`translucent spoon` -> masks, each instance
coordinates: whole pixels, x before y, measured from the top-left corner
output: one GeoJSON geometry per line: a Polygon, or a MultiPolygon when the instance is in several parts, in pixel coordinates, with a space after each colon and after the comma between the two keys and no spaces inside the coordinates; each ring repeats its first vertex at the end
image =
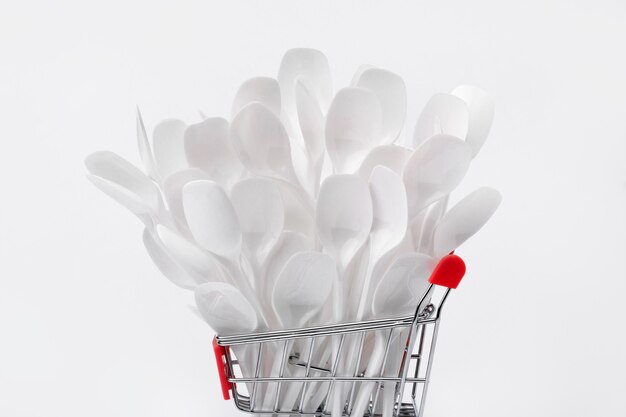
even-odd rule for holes
{"type": "MultiPolygon", "coordinates": [[[[426,255],[414,253],[401,256],[392,264],[381,280],[374,293],[372,307],[372,315],[377,318],[392,317],[397,317],[411,314],[414,310],[429,286],[428,279],[436,264],[434,259],[426,255]]],[[[375,336],[374,347],[365,372],[365,377],[373,377],[379,375],[389,362],[392,366],[395,370],[396,355],[395,340],[400,335],[396,333],[395,338],[387,336],[382,332],[377,332],[375,336]],[[390,346],[385,359],[386,341],[389,340],[390,346]]],[[[352,411],[353,415],[363,415],[368,404],[371,393],[375,383],[368,382],[361,385],[352,411]]],[[[383,401],[386,416],[388,416],[389,408],[393,409],[394,389],[386,389],[383,401]]]]}
{"type": "Polygon", "coordinates": [[[500,192],[488,187],[482,187],[471,193],[460,201],[445,214],[436,226],[433,237],[433,255],[436,257],[441,257],[456,249],[469,238],[475,234],[489,219],[494,214],[500,203],[502,198],[500,192]]]}
{"type": "Polygon", "coordinates": [[[358,76],[357,86],[371,91],[376,95],[380,103],[382,112],[382,131],[381,144],[391,144],[397,139],[403,129],[406,115],[407,99],[406,87],[402,78],[396,74],[386,70],[378,68],[367,68],[358,76]]]}
{"type": "Polygon", "coordinates": [[[338,92],[332,102],[327,115],[325,131],[327,152],[333,164],[334,173],[351,173],[357,169],[368,150],[380,142],[382,131],[382,110],[377,97],[373,92],[359,88],[344,88],[338,92]]]}
{"type": "Polygon", "coordinates": [[[373,204],[373,221],[370,233],[370,253],[368,267],[365,277],[360,277],[355,284],[359,284],[361,288],[356,315],[356,320],[359,321],[363,319],[370,301],[371,291],[370,287],[374,267],[382,256],[401,242],[406,234],[408,217],[407,210],[407,196],[401,177],[388,168],[381,166],[377,166],[373,170],[369,180],[369,187],[373,204]]]}
{"type": "Polygon", "coordinates": [[[188,125],[184,134],[184,147],[187,160],[190,166],[205,171],[209,178],[227,188],[242,175],[243,167],[236,155],[230,140],[229,124],[224,118],[207,118],[200,123],[188,125]]]}
{"type": "Polygon", "coordinates": [[[188,164],[185,154],[184,137],[187,126],[185,122],[177,119],[167,119],[156,125],[153,131],[153,138],[154,156],[158,173],[160,178],[165,178],[177,171],[187,168],[188,164]]]}
{"type": "Polygon", "coordinates": [[[460,98],[450,94],[439,93],[434,95],[427,103],[419,117],[413,135],[413,148],[416,149],[423,143],[434,135],[439,134],[445,134],[457,137],[464,140],[467,136],[469,123],[469,111],[465,102],[460,98]]]}
{"type": "Polygon", "coordinates": [[[259,273],[260,264],[265,257],[272,244],[279,238],[284,226],[284,210],[280,190],[277,184],[273,180],[262,178],[249,178],[236,183],[231,190],[231,201],[240,223],[243,235],[244,247],[246,254],[257,274],[259,273]]]}
{"type": "Polygon", "coordinates": [[[403,174],[404,182],[406,187],[408,200],[409,220],[413,220],[425,207],[449,194],[461,181],[468,169],[472,158],[471,148],[463,141],[456,137],[447,135],[435,135],[416,150],[407,162],[403,174]]]}
{"type": "Polygon", "coordinates": [[[195,292],[195,298],[198,309],[205,321],[220,335],[227,335],[249,333],[257,329],[258,326],[257,315],[253,307],[238,289],[227,283],[209,282],[198,287],[195,292]]]}
{"type": "Polygon", "coordinates": [[[124,159],[114,153],[107,151],[100,151],[89,155],[85,160],[85,166],[90,173],[89,180],[104,192],[145,220],[145,215],[165,221],[164,205],[157,185],[140,170],[124,159]]]}
{"type": "Polygon", "coordinates": [[[321,186],[316,208],[316,225],[319,239],[324,247],[336,262],[339,275],[336,283],[333,297],[334,303],[334,317],[337,322],[341,321],[344,313],[344,286],[343,277],[345,269],[355,254],[367,239],[372,225],[373,217],[372,201],[367,183],[355,175],[342,174],[328,177],[321,186]]]}
{"type": "Polygon", "coordinates": [[[290,141],[284,126],[275,114],[261,103],[254,102],[245,106],[232,121],[230,130],[232,143],[236,153],[245,167],[256,175],[278,178],[297,185],[299,183],[292,164],[290,141]]]}
{"type": "Polygon", "coordinates": [[[466,141],[473,151],[473,157],[480,151],[486,139],[492,124],[494,115],[494,104],[492,99],[486,92],[479,88],[467,85],[460,85],[452,91],[452,95],[461,98],[466,104],[469,111],[469,121],[466,141]]]}
{"type": "MultiPolygon", "coordinates": [[[[253,332],[260,327],[255,310],[245,297],[231,284],[211,282],[200,286],[195,291],[195,299],[198,310],[206,322],[220,335],[243,334],[253,332]]],[[[254,349],[249,349],[247,345],[231,346],[238,360],[242,373],[245,377],[254,377],[255,361],[256,355],[254,349]]]]}
{"type": "Polygon", "coordinates": [[[369,180],[372,170],[377,166],[384,166],[390,169],[399,175],[402,175],[406,163],[413,152],[409,149],[401,146],[391,145],[381,145],[371,149],[363,161],[358,172],[361,177],[365,180],[369,180]]]}
{"type": "MultiPolygon", "coordinates": [[[[296,253],[289,259],[276,281],[272,297],[272,304],[275,312],[281,323],[283,329],[295,329],[318,323],[311,323],[311,319],[317,315],[320,310],[326,303],[331,293],[332,288],[337,279],[337,272],[334,260],[327,255],[318,252],[309,251],[296,253]]],[[[281,409],[292,408],[301,389],[301,384],[292,383],[288,388],[281,402],[281,409]]],[[[303,376],[303,370],[296,370],[294,376],[303,376]]]]}
{"type": "Polygon", "coordinates": [[[280,116],[281,108],[281,94],[278,82],[274,79],[267,77],[255,77],[244,82],[240,87],[233,102],[231,113],[231,117],[235,117],[239,112],[243,108],[250,103],[255,102],[261,103],[278,116],[280,116]]]}
{"type": "MultiPolygon", "coordinates": [[[[333,319],[335,323],[341,322],[344,318],[346,307],[344,297],[346,283],[344,282],[346,268],[359,249],[367,240],[372,225],[373,217],[372,201],[367,183],[358,176],[346,174],[329,176],[321,186],[317,201],[316,222],[318,237],[324,247],[337,263],[338,278],[334,285],[333,300],[333,319]]],[[[341,415],[342,388],[338,386],[334,389],[332,411],[333,417],[341,415]]],[[[338,353],[338,347],[337,342],[333,339],[333,358],[338,353]]]]}

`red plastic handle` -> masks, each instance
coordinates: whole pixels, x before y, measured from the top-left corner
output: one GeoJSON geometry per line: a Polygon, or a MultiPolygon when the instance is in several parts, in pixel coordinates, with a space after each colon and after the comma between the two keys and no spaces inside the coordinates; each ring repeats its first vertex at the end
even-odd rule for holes
{"type": "Polygon", "coordinates": [[[456,289],[463,277],[466,271],[466,267],[464,261],[458,256],[451,253],[451,254],[444,256],[439,262],[432,273],[428,281],[433,284],[453,289],[456,289]]]}
{"type": "Polygon", "coordinates": [[[224,400],[230,400],[230,395],[229,391],[233,389],[232,384],[228,379],[226,369],[227,364],[226,362],[227,348],[219,345],[218,346],[216,337],[214,337],[213,342],[213,348],[216,360],[219,378],[220,378],[221,387],[224,400]]]}

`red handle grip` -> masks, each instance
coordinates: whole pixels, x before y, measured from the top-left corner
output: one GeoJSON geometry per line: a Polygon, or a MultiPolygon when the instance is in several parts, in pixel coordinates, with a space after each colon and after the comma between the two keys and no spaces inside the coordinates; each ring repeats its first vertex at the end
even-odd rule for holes
{"type": "Polygon", "coordinates": [[[466,267],[464,261],[458,256],[451,253],[451,254],[444,256],[439,262],[433,271],[428,281],[433,284],[453,289],[456,289],[466,271],[466,267]]]}
{"type": "Polygon", "coordinates": [[[216,360],[218,373],[220,380],[222,392],[224,400],[230,400],[230,396],[229,391],[232,390],[232,383],[228,379],[226,370],[227,362],[226,363],[227,348],[219,345],[218,346],[216,337],[214,337],[213,342],[213,348],[216,360]]]}

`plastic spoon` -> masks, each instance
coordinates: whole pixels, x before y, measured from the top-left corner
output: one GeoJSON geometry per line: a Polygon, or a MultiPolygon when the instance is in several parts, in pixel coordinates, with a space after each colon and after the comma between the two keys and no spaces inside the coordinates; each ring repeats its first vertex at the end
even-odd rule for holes
{"type": "Polygon", "coordinates": [[[138,107],[136,108],[136,120],[137,142],[139,152],[146,174],[157,182],[159,178],[156,167],[156,164],[149,140],[146,131],[142,116],[138,107]]]}
{"type": "Polygon", "coordinates": [[[228,187],[242,175],[243,167],[237,157],[230,141],[229,124],[224,118],[208,118],[200,123],[189,125],[186,129],[184,136],[185,155],[190,166],[203,170],[210,178],[224,187],[228,187]]]}
{"type": "Polygon", "coordinates": [[[176,119],[167,119],[155,126],[153,133],[154,158],[156,162],[156,166],[160,178],[165,178],[175,172],[188,167],[185,153],[184,136],[187,126],[183,121],[176,119]]]}
{"type": "Polygon", "coordinates": [[[158,188],[155,183],[136,167],[114,153],[106,151],[101,151],[91,154],[86,158],[85,163],[87,170],[94,176],[89,179],[99,188],[135,213],[141,213],[144,206],[151,216],[158,217],[164,214],[164,205],[158,188]],[[117,187],[111,186],[111,183],[117,185],[117,187]],[[105,181],[95,179],[97,177],[105,181]]]}
{"type": "Polygon", "coordinates": [[[148,228],[153,229],[156,223],[154,211],[140,197],[129,190],[115,183],[94,175],[87,174],[87,179],[99,189],[113,199],[125,207],[138,217],[148,228]]]}
{"type": "Polygon", "coordinates": [[[413,152],[409,149],[401,146],[391,145],[382,145],[371,149],[363,161],[358,172],[361,177],[365,180],[369,180],[372,170],[379,165],[387,167],[399,175],[402,175],[406,163],[413,152]]]}
{"type": "Polygon", "coordinates": [[[150,257],[162,274],[174,284],[185,289],[192,289],[196,288],[198,284],[196,280],[190,276],[188,272],[175,261],[159,241],[157,241],[150,230],[146,228],[143,233],[143,243],[150,257]]]}
{"type": "Polygon", "coordinates": [[[234,185],[231,192],[231,200],[241,226],[245,251],[248,258],[252,263],[253,268],[258,274],[260,265],[272,244],[279,238],[284,226],[284,210],[280,190],[277,184],[270,179],[258,178],[249,178],[241,181],[234,185]]]}
{"type": "Polygon", "coordinates": [[[311,91],[305,84],[303,78],[296,79],[295,89],[296,107],[299,125],[308,159],[306,177],[303,182],[311,194],[314,195],[318,192],[317,186],[319,182],[322,167],[324,159],[325,143],[324,129],[325,127],[325,119],[319,101],[311,91]]]}
{"type": "MultiPolygon", "coordinates": [[[[324,247],[337,263],[338,278],[334,286],[333,299],[333,322],[338,323],[343,320],[345,312],[344,300],[345,284],[345,271],[352,258],[367,239],[373,222],[372,203],[371,196],[366,182],[356,175],[341,174],[328,177],[322,184],[318,197],[316,213],[316,222],[318,237],[324,247]]],[[[342,388],[337,384],[334,391],[333,398],[332,413],[334,417],[341,415],[342,388]]],[[[337,341],[333,340],[333,357],[337,357],[338,349],[337,341]]]]}
{"type": "Polygon", "coordinates": [[[412,221],[425,207],[449,194],[460,182],[469,168],[471,157],[471,148],[463,141],[455,137],[447,135],[435,135],[416,150],[407,162],[404,170],[403,177],[407,193],[409,220],[412,221]]]}
{"type": "Polygon", "coordinates": [[[208,282],[226,282],[231,284],[235,284],[220,265],[217,260],[208,253],[203,251],[194,244],[167,227],[157,224],[156,231],[159,239],[171,258],[186,269],[189,274],[196,282],[196,286],[208,282]]]}
{"type": "MultiPolygon", "coordinates": [[[[426,255],[414,253],[401,256],[392,264],[381,280],[374,293],[372,305],[372,315],[377,318],[390,317],[397,317],[411,314],[429,286],[428,279],[436,264],[434,259],[426,255]]],[[[396,357],[388,357],[395,349],[391,345],[385,359],[386,341],[393,345],[395,341],[395,337],[387,337],[381,332],[375,333],[374,348],[369,360],[365,373],[365,377],[373,377],[379,374],[385,368],[387,363],[391,363],[395,366],[396,357]]],[[[353,415],[363,415],[375,383],[367,382],[361,385],[352,411],[353,415]]],[[[390,401],[393,409],[394,390],[387,389],[383,401],[385,411],[389,408],[390,401]]]]}
{"type": "MultiPolygon", "coordinates": [[[[300,233],[289,231],[283,231],[278,240],[276,241],[262,266],[261,278],[254,283],[257,285],[257,294],[259,294],[259,298],[268,304],[271,304],[272,293],[274,289],[277,278],[289,259],[296,253],[313,249],[313,246],[308,237],[300,233]]],[[[272,317],[274,315],[272,308],[272,317]]]]}
{"type": "MultiPolygon", "coordinates": [[[[283,328],[288,329],[294,329],[318,323],[311,323],[312,320],[326,303],[330,295],[333,286],[337,279],[337,273],[335,262],[327,255],[317,252],[309,251],[296,253],[288,261],[276,281],[272,297],[272,304],[275,312],[280,321],[283,328]]],[[[301,384],[292,383],[288,388],[281,402],[281,409],[292,408],[301,389],[301,384]]],[[[303,370],[295,370],[294,377],[303,376],[303,370]]]]}
{"type": "Polygon", "coordinates": [[[459,97],[465,102],[469,110],[469,124],[467,134],[466,141],[473,151],[473,157],[480,151],[487,137],[493,121],[494,113],[494,104],[492,98],[484,91],[477,87],[466,85],[460,85],[452,91],[452,95],[459,97]]]}
{"type": "Polygon", "coordinates": [[[206,180],[188,182],[183,188],[183,204],[187,222],[193,236],[200,246],[211,252],[230,259],[234,259],[239,251],[242,240],[242,234],[236,212],[230,200],[224,191],[216,182],[206,180]]]}
{"type": "MultiPolygon", "coordinates": [[[[254,309],[248,301],[236,288],[228,284],[211,282],[196,288],[195,295],[196,304],[201,315],[208,324],[220,335],[244,334],[257,330],[260,326],[254,309]]],[[[239,360],[239,365],[244,377],[253,377],[256,366],[254,349],[249,349],[247,345],[231,346],[231,348],[239,360]]]]}
{"type": "Polygon", "coordinates": [[[360,75],[357,82],[357,87],[363,88],[372,91],[377,97],[380,103],[382,111],[382,134],[381,143],[386,144],[391,144],[397,139],[403,129],[406,115],[407,99],[406,88],[403,79],[396,74],[386,70],[377,68],[370,68],[364,70],[360,75]]]}
{"type": "MultiPolygon", "coordinates": [[[[218,256],[232,277],[237,287],[251,302],[255,302],[256,296],[248,280],[242,271],[241,256],[242,234],[238,219],[234,208],[230,200],[222,188],[213,181],[204,180],[190,182],[183,187],[183,204],[187,221],[191,234],[201,247],[218,256]]],[[[260,306],[256,306],[261,311],[260,306]]]]}
{"type": "Polygon", "coordinates": [[[316,225],[319,239],[324,247],[337,263],[339,276],[335,286],[334,301],[334,313],[336,322],[341,321],[344,312],[343,299],[344,285],[343,278],[345,269],[355,254],[367,239],[372,225],[373,217],[372,201],[367,183],[357,176],[346,174],[329,176],[322,184],[318,198],[316,213],[316,225]]]}
{"type": "Polygon", "coordinates": [[[244,166],[256,175],[272,177],[282,179],[295,185],[299,183],[293,168],[291,156],[291,148],[288,135],[283,125],[276,115],[261,103],[253,102],[244,107],[233,120],[231,126],[231,140],[236,153],[244,166]]]}
{"type": "Polygon", "coordinates": [[[330,295],[333,286],[337,279],[337,272],[334,260],[328,255],[314,251],[297,252],[288,260],[277,279],[274,288],[272,296],[272,305],[281,322],[282,329],[297,329],[308,323],[320,310],[325,304],[330,295]]]}
{"type": "Polygon", "coordinates": [[[210,179],[205,171],[195,168],[189,168],[175,173],[167,177],[162,183],[161,188],[168,206],[169,210],[174,221],[178,228],[184,235],[189,236],[189,229],[186,221],[182,198],[182,190],[185,185],[190,182],[200,180],[206,180],[210,179]]]}
{"type": "Polygon", "coordinates": [[[241,292],[231,285],[226,283],[213,282],[209,282],[198,287],[195,292],[195,296],[197,307],[205,321],[220,335],[227,335],[247,333],[256,330],[259,324],[255,310],[241,292]]]}
{"type": "Polygon", "coordinates": [[[449,195],[440,200],[436,201],[422,211],[411,226],[411,232],[413,236],[414,250],[415,252],[432,254],[433,234],[437,225],[445,213],[448,206],[449,195]]]}
{"type": "Polygon", "coordinates": [[[359,166],[366,152],[373,146],[380,142],[382,129],[382,110],[376,95],[368,90],[357,88],[344,88],[338,92],[332,102],[327,115],[325,131],[326,139],[326,148],[333,165],[334,173],[350,173],[355,171],[359,166]]]}
{"type": "Polygon", "coordinates": [[[284,110],[286,114],[291,120],[295,120],[295,102],[294,87],[297,78],[304,78],[311,91],[320,103],[323,111],[327,109],[332,97],[332,82],[330,70],[327,58],[323,53],[315,49],[301,48],[297,48],[288,50],[283,57],[278,73],[278,81],[280,85],[284,110]]]}
{"type": "Polygon", "coordinates": [[[436,257],[441,257],[456,249],[469,238],[477,232],[489,219],[494,213],[498,207],[502,198],[500,193],[492,188],[482,187],[471,193],[460,201],[445,214],[437,225],[433,237],[433,255],[436,257]]]}
{"type": "Polygon", "coordinates": [[[369,182],[369,187],[372,199],[373,211],[373,221],[370,236],[371,245],[368,268],[364,278],[352,284],[360,284],[361,288],[355,320],[359,321],[363,319],[370,301],[372,275],[374,267],[382,256],[401,242],[406,234],[408,217],[407,210],[407,196],[401,177],[388,168],[381,166],[376,166],[372,172],[369,182]]]}
{"type": "Polygon", "coordinates": [[[280,117],[281,109],[281,92],[277,80],[267,77],[255,77],[244,82],[238,90],[232,105],[231,116],[233,118],[238,114],[240,110],[250,103],[255,102],[260,102],[276,115],[280,117]]]}
{"type": "Polygon", "coordinates": [[[299,100],[298,84],[305,85],[311,100],[318,105],[323,115],[327,110],[332,96],[332,84],[330,70],[326,56],[318,50],[302,48],[288,50],[283,57],[278,73],[278,81],[280,85],[282,102],[282,120],[289,134],[292,147],[292,156],[297,175],[301,182],[311,193],[315,192],[312,179],[315,175],[315,166],[308,161],[307,139],[301,125],[297,127],[303,114],[299,114],[297,101],[299,100]]]}
{"type": "Polygon", "coordinates": [[[467,136],[469,123],[469,111],[465,102],[456,96],[449,94],[440,93],[431,97],[424,108],[417,122],[413,135],[413,148],[417,149],[420,145],[433,136],[439,134],[444,134],[454,136],[464,140],[467,136]]]}

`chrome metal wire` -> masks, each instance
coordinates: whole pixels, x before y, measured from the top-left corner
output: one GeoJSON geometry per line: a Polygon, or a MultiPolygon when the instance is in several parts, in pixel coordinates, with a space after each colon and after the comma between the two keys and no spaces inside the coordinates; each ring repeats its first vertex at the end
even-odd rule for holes
{"type": "Polygon", "coordinates": [[[256,414],[304,416],[330,416],[332,412],[333,393],[341,385],[346,398],[341,412],[343,416],[351,416],[356,394],[359,389],[372,389],[365,415],[369,417],[380,416],[378,404],[380,395],[385,389],[394,391],[394,403],[393,416],[398,417],[422,417],[432,366],[442,307],[449,294],[447,289],[440,298],[438,304],[430,300],[434,290],[432,284],[422,298],[414,315],[405,317],[311,327],[303,329],[273,331],[252,334],[217,337],[217,344],[227,348],[226,371],[236,406],[243,411],[256,414]],[[385,338],[385,348],[380,371],[376,376],[365,376],[363,369],[367,367],[368,344],[377,334],[385,338]],[[241,359],[232,352],[243,346],[255,354],[254,373],[245,375],[241,368],[241,359]],[[386,370],[391,349],[402,349],[402,359],[398,369],[386,370]],[[291,404],[283,404],[281,398],[288,384],[301,384],[294,388],[298,396],[291,404]],[[278,374],[272,375],[264,361],[280,359],[278,374]],[[259,395],[272,394],[269,407],[259,406],[268,402],[260,401],[259,395]],[[322,397],[322,388],[325,392],[321,401],[312,401],[312,397],[322,397]],[[346,349],[354,349],[357,354],[345,354],[346,349]],[[330,350],[332,355],[324,354],[323,349],[330,350]],[[275,392],[267,387],[276,384],[275,392]],[[311,389],[317,390],[318,395],[312,395],[311,389]],[[341,361],[352,361],[345,365],[341,361]]]}

